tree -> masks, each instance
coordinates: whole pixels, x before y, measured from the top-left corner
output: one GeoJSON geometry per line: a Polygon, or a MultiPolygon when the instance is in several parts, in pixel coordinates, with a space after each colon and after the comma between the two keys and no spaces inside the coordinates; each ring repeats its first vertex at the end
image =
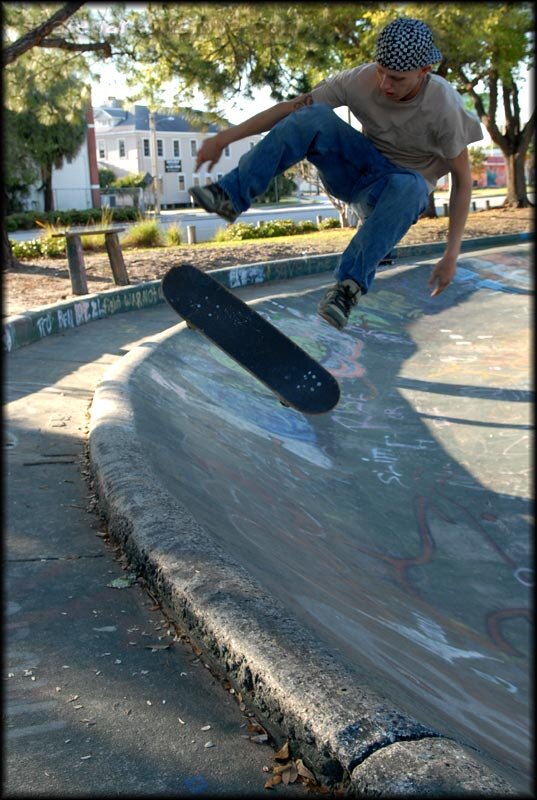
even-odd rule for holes
{"type": "Polygon", "coordinates": [[[487,157],[486,151],[481,147],[469,147],[469,157],[470,165],[472,172],[481,175],[483,169],[486,163],[487,157]]]}
{"type": "MultiPolygon", "coordinates": [[[[444,57],[437,71],[455,85],[461,94],[469,96],[480,119],[493,141],[501,150],[506,161],[507,181],[507,195],[504,205],[510,207],[526,207],[531,205],[527,195],[524,168],[527,150],[535,132],[535,111],[531,113],[529,120],[523,125],[519,100],[521,63],[531,64],[533,54],[533,36],[534,22],[531,4],[525,3],[478,2],[465,4],[449,3],[404,4],[404,14],[422,19],[434,30],[436,42],[444,57]],[[499,119],[503,110],[503,122],[499,119]]],[[[386,20],[389,12],[383,11],[386,20]]]]}
{"type": "MultiPolygon", "coordinates": [[[[85,107],[89,101],[89,94],[82,84],[84,76],[88,76],[87,64],[80,53],[102,53],[105,57],[111,54],[109,42],[99,40],[100,32],[79,3],[66,3],[58,9],[56,5],[40,4],[6,3],[2,4],[4,41],[2,52],[2,62],[4,66],[4,108],[12,124],[7,135],[17,134],[6,146],[7,153],[24,145],[28,164],[32,161],[39,166],[45,187],[50,187],[49,174],[53,165],[65,156],[73,155],[80,147],[80,134],[85,107]],[[50,37],[60,28],[62,36],[50,37]],[[80,37],[88,39],[81,42],[80,37]]],[[[2,242],[4,268],[16,266],[18,262],[13,257],[6,228],[3,223],[2,242]]],[[[11,161],[5,161],[5,166],[11,167],[11,161]]],[[[48,202],[51,196],[48,190],[48,202]]]]}
{"type": "Polygon", "coordinates": [[[508,165],[508,205],[524,205],[528,203],[523,175],[524,158],[534,131],[534,114],[524,126],[520,118],[518,66],[531,58],[533,20],[530,3],[432,3],[294,4],[271,3],[255,4],[230,3],[214,4],[150,4],[146,9],[121,15],[124,26],[121,36],[125,53],[118,62],[135,83],[143,82],[143,73],[132,61],[143,64],[154,82],[177,80],[177,97],[183,101],[196,89],[203,92],[213,108],[220,100],[251,93],[252,88],[269,85],[276,101],[309,89],[325,75],[374,59],[375,44],[380,30],[395,17],[403,15],[419,18],[429,24],[444,58],[438,69],[461,93],[471,98],[475,109],[494,142],[502,149],[508,165]],[[499,93],[502,97],[505,117],[504,131],[497,118],[499,93]]]}

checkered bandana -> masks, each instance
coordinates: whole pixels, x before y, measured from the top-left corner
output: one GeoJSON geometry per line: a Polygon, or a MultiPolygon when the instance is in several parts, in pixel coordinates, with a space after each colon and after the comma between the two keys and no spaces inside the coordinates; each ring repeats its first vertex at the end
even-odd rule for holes
{"type": "Polygon", "coordinates": [[[396,71],[409,71],[425,66],[438,63],[442,58],[440,51],[434,46],[431,32],[425,23],[418,20],[407,18],[399,18],[387,25],[382,31],[378,39],[375,60],[384,68],[396,71]]]}

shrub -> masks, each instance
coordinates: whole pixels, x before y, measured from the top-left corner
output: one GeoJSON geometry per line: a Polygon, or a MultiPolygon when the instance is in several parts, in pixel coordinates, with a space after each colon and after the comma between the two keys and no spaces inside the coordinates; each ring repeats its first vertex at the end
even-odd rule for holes
{"type": "Polygon", "coordinates": [[[319,230],[324,230],[336,228],[340,228],[341,226],[339,219],[332,217],[324,219],[319,223],[319,230]]]}
{"type": "Polygon", "coordinates": [[[18,260],[25,260],[44,257],[53,258],[65,257],[66,251],[66,240],[62,237],[55,239],[45,236],[39,237],[41,238],[25,241],[10,241],[13,254],[18,260]]]}
{"type": "Polygon", "coordinates": [[[181,232],[179,226],[175,223],[166,229],[165,233],[166,245],[169,246],[178,246],[181,244],[182,240],[181,232]]]}
{"type": "Polygon", "coordinates": [[[303,220],[296,223],[297,228],[297,232],[302,233],[317,232],[318,228],[317,224],[309,220],[303,220]]]}
{"type": "Polygon", "coordinates": [[[127,247],[156,247],[165,246],[165,241],[162,230],[155,220],[141,220],[131,227],[126,233],[121,242],[122,246],[127,247]]]}
{"type": "MultiPolygon", "coordinates": [[[[38,222],[54,224],[63,226],[72,225],[97,224],[104,209],[94,208],[90,209],[73,209],[66,211],[58,211],[46,212],[36,211],[20,212],[6,217],[6,226],[9,233],[18,230],[28,230],[37,226],[38,222]]],[[[110,221],[121,222],[134,221],[139,217],[136,209],[132,207],[105,209],[111,213],[110,221]]]]}
{"type": "Polygon", "coordinates": [[[238,241],[248,239],[260,238],[260,229],[253,224],[240,222],[230,225],[227,227],[218,230],[214,238],[215,241],[238,241]]]}
{"type": "Polygon", "coordinates": [[[270,237],[292,235],[298,233],[297,225],[293,220],[287,219],[276,219],[262,222],[258,229],[260,231],[260,235],[264,237],[270,237]]]}

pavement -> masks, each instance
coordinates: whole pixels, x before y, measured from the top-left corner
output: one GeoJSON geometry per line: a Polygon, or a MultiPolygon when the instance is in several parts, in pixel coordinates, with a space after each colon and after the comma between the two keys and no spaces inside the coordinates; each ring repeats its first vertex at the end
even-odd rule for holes
{"type": "MultiPolygon", "coordinates": [[[[330,275],[321,273],[258,285],[255,270],[232,273],[237,287],[246,273],[254,284],[236,290],[331,370],[342,383],[342,401],[330,415],[311,419],[280,406],[269,393],[185,325],[163,304],[55,332],[41,324],[42,340],[23,347],[17,323],[7,324],[5,461],[7,478],[6,592],[8,600],[6,794],[31,792],[82,794],[89,784],[104,793],[199,793],[250,796],[261,792],[276,749],[286,740],[325,786],[344,785],[357,794],[529,794],[531,782],[528,617],[532,578],[529,545],[529,246],[518,245],[470,253],[462,259],[456,283],[434,302],[427,297],[426,279],[432,260],[409,258],[381,271],[354,324],[340,335],[315,317],[315,304],[330,275]],[[249,713],[254,713],[274,746],[258,743],[249,713]]],[[[284,791],[301,794],[305,787],[295,784],[284,791]]]]}

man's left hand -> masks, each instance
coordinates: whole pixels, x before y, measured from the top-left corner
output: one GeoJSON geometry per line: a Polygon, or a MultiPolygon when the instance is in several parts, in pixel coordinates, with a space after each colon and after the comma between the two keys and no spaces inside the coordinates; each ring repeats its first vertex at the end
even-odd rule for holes
{"type": "Polygon", "coordinates": [[[455,275],[457,263],[456,262],[456,258],[452,258],[448,256],[444,256],[436,265],[428,282],[428,286],[434,290],[431,293],[431,297],[434,297],[441,293],[452,281],[455,275]]]}

